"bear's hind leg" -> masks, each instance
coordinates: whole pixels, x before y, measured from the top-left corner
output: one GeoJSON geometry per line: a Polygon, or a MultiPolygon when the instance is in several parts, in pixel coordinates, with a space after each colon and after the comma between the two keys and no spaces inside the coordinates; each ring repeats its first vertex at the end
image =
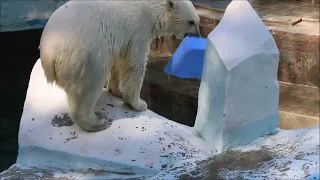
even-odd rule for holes
{"type": "Polygon", "coordinates": [[[122,94],[120,88],[120,77],[118,72],[117,72],[119,68],[118,67],[120,62],[115,62],[111,69],[111,73],[108,84],[108,91],[113,95],[117,97],[122,98],[122,94]]]}
{"type": "Polygon", "coordinates": [[[132,53],[130,57],[124,63],[120,68],[121,82],[123,101],[131,106],[134,110],[139,111],[146,111],[147,109],[147,105],[145,101],[140,98],[140,94],[144,78],[146,68],[146,64],[147,54],[143,54],[144,51],[140,49],[136,49],[136,53],[132,53]]]}
{"type": "Polygon", "coordinates": [[[88,91],[82,91],[79,93],[70,92],[66,91],[69,107],[69,115],[72,120],[84,130],[88,132],[95,132],[103,130],[109,127],[109,122],[104,114],[100,112],[94,112],[94,108],[101,94],[101,92],[102,88],[90,88],[90,90],[88,91]]]}

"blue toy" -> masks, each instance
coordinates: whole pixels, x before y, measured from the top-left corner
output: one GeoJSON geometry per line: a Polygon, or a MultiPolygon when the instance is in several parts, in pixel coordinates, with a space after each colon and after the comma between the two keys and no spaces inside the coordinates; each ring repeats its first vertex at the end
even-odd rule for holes
{"type": "Polygon", "coordinates": [[[186,36],[181,43],[173,55],[169,60],[168,64],[165,66],[164,71],[167,74],[173,75],[182,78],[201,78],[203,66],[204,57],[206,45],[206,38],[203,38],[186,36]]]}
{"type": "Polygon", "coordinates": [[[318,174],[316,175],[309,175],[308,179],[307,177],[306,180],[320,180],[320,175],[318,174]]]}

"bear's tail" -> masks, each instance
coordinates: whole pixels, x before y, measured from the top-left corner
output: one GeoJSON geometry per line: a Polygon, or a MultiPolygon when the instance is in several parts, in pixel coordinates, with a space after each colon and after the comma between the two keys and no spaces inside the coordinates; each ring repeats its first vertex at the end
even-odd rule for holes
{"type": "Polygon", "coordinates": [[[56,81],[55,66],[55,58],[54,58],[51,56],[49,56],[43,53],[42,54],[40,49],[40,54],[41,64],[44,71],[44,73],[46,77],[47,83],[51,84],[55,82],[56,81]]]}

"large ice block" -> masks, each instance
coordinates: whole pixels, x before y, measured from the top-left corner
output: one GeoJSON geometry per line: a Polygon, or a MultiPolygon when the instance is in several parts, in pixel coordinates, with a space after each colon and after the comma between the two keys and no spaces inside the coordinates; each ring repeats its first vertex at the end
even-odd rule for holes
{"type": "Polygon", "coordinates": [[[279,51],[271,34],[248,1],[238,1],[234,0],[228,6],[222,19],[216,28],[209,34],[206,48],[203,72],[199,93],[198,108],[198,113],[196,118],[195,127],[201,136],[205,139],[208,146],[217,152],[232,147],[248,143],[266,134],[276,131],[278,127],[279,95],[279,86],[277,78],[277,74],[279,59],[279,51]]]}

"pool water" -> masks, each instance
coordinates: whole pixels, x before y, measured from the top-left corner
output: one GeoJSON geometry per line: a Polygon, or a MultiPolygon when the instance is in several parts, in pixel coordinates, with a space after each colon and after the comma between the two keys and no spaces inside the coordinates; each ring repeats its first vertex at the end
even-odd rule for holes
{"type": "Polygon", "coordinates": [[[6,169],[14,163],[15,163],[18,149],[18,135],[20,119],[23,110],[23,106],[28,86],[29,78],[33,65],[39,57],[38,47],[42,29],[34,29],[32,30],[9,32],[0,32],[1,40],[1,52],[0,79],[1,77],[0,100],[1,105],[0,112],[0,172],[6,169]]]}

